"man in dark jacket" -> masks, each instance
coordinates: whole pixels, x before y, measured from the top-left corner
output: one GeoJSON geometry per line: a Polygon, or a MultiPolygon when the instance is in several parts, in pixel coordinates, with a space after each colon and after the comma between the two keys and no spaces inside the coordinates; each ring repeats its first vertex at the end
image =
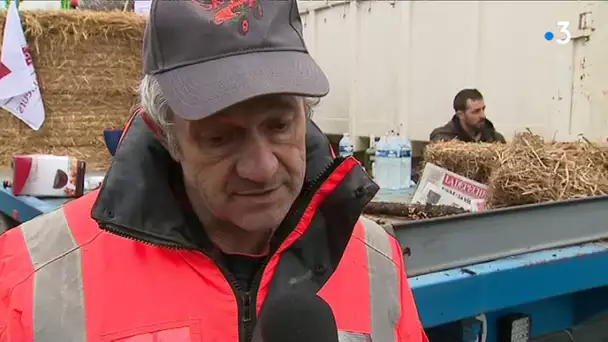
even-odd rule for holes
{"type": "Polygon", "coordinates": [[[496,142],[505,143],[503,135],[496,131],[492,122],[487,119],[485,112],[486,106],[482,94],[476,89],[463,89],[454,98],[453,106],[455,113],[451,120],[446,124],[433,130],[430,135],[430,142],[454,140],[454,139],[466,142],[487,142],[492,143],[496,142]]]}

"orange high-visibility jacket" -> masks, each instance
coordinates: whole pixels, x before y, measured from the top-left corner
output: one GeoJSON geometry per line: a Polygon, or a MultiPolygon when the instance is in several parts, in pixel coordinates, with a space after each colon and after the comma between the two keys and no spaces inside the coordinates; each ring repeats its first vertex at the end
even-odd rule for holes
{"type": "Polygon", "coordinates": [[[309,122],[307,138],[307,175],[305,188],[273,239],[270,252],[248,290],[241,289],[212,248],[203,243],[196,243],[194,227],[179,193],[179,177],[179,168],[140,118],[132,121],[101,189],[69,203],[54,212],[38,217],[0,236],[0,342],[28,341],[45,342],[121,341],[136,342],[248,342],[265,300],[290,289],[316,291],[331,307],[335,315],[341,341],[408,342],[427,342],[405,274],[402,253],[396,240],[374,222],[358,217],[378,189],[355,159],[334,159],[325,138],[314,124],[309,122]]]}

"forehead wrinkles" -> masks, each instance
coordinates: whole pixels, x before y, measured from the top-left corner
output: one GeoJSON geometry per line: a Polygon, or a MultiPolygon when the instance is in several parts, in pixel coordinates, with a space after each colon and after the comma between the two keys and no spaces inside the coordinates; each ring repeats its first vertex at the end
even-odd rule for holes
{"type": "Polygon", "coordinates": [[[211,127],[224,124],[231,126],[240,126],[245,128],[252,124],[264,119],[266,114],[273,113],[278,113],[282,110],[290,112],[300,109],[299,99],[295,96],[281,95],[275,95],[252,99],[235,105],[217,113],[208,118],[192,122],[193,126],[199,129],[204,129],[204,127],[211,127]]]}
{"type": "Polygon", "coordinates": [[[236,118],[240,117],[242,113],[248,113],[249,115],[264,114],[270,111],[281,110],[279,109],[292,110],[299,107],[298,101],[295,96],[279,95],[269,96],[261,97],[242,102],[219,113],[218,118],[223,119],[223,118],[228,119],[236,118]]]}

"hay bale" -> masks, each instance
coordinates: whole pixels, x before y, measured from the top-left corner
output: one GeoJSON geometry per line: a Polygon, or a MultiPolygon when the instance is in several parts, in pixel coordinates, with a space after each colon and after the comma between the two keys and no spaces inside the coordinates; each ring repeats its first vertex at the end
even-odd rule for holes
{"type": "MultiPolygon", "coordinates": [[[[423,157],[425,162],[429,162],[449,170],[453,172],[483,184],[487,184],[492,170],[497,166],[502,153],[506,148],[506,144],[476,143],[470,143],[454,140],[451,141],[432,143],[426,146],[423,157]]],[[[424,166],[420,168],[423,170],[424,166]]]]}
{"type": "MultiPolygon", "coordinates": [[[[136,88],[141,76],[141,48],[146,18],[133,13],[117,12],[65,11],[21,11],[22,20],[40,83],[46,111],[46,122],[37,133],[3,110],[0,115],[0,168],[9,166],[12,155],[16,153],[42,153],[67,154],[86,160],[88,169],[103,170],[109,163],[110,157],[103,140],[103,130],[122,128],[136,102],[136,88]]],[[[3,27],[7,12],[1,12],[0,21],[3,27]]]]}
{"type": "Polygon", "coordinates": [[[498,166],[491,175],[489,182],[489,192],[488,205],[493,208],[570,199],[582,197],[608,194],[608,145],[593,144],[585,140],[574,142],[545,143],[541,137],[530,133],[519,133],[501,154],[498,166]]]}

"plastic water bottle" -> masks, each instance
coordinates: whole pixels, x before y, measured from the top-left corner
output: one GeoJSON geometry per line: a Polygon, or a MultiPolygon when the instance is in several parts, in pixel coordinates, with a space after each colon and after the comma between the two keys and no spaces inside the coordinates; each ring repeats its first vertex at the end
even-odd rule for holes
{"type": "Polygon", "coordinates": [[[365,152],[364,161],[364,165],[366,170],[370,176],[374,177],[374,167],[375,169],[374,163],[376,147],[376,143],[375,136],[371,135],[369,139],[369,146],[368,148],[365,152]]]}
{"type": "Polygon", "coordinates": [[[411,143],[408,139],[404,137],[400,137],[400,161],[401,165],[400,169],[401,173],[401,180],[400,189],[409,189],[412,185],[411,177],[412,179],[412,150],[411,143]]]}
{"type": "Polygon", "coordinates": [[[354,151],[354,147],[351,139],[349,133],[344,133],[343,136],[339,142],[339,155],[340,157],[345,158],[353,155],[354,151]]]}
{"type": "Polygon", "coordinates": [[[380,186],[381,190],[387,190],[389,185],[388,182],[389,179],[388,174],[389,163],[388,156],[389,153],[388,138],[386,134],[385,136],[381,137],[377,143],[376,148],[374,162],[374,176],[376,183],[380,186]]]}
{"type": "Polygon", "coordinates": [[[388,171],[388,184],[387,188],[391,190],[399,190],[401,187],[401,160],[400,156],[401,152],[401,146],[399,142],[399,137],[392,133],[388,138],[388,164],[389,162],[388,171]]]}

